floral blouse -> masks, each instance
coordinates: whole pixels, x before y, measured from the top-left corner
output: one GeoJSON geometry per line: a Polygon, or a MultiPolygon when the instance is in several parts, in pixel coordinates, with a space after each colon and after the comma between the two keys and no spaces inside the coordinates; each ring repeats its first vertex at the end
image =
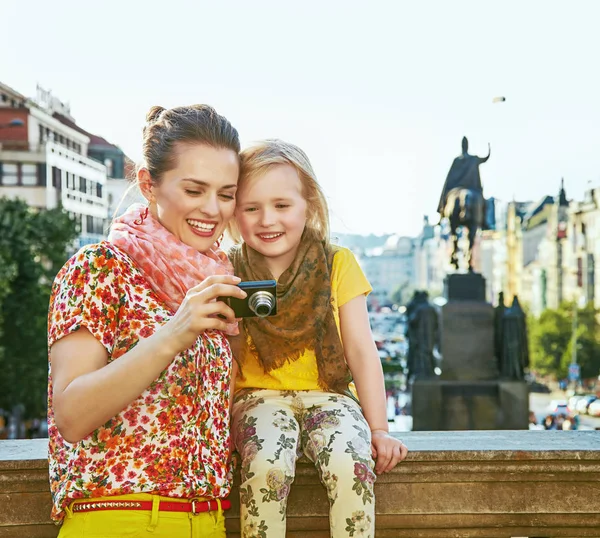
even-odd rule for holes
{"type": "MultiPolygon", "coordinates": [[[[123,411],[79,442],[71,444],[62,438],[55,425],[52,402],[52,371],[49,376],[49,458],[50,482],[53,499],[52,517],[59,522],[64,516],[64,507],[75,499],[146,492],[172,497],[191,498],[197,496],[223,498],[229,494],[231,477],[228,463],[229,439],[229,396],[232,355],[225,336],[216,330],[200,335],[193,347],[179,354],[151,385],[123,411]]],[[[49,347],[63,337],[84,326],[107,349],[110,361],[116,360],[136,345],[140,338],[149,337],[173,315],[157,297],[142,274],[127,255],[107,241],[83,248],[66,263],[55,279],[50,302],[48,340],[49,347]]]]}

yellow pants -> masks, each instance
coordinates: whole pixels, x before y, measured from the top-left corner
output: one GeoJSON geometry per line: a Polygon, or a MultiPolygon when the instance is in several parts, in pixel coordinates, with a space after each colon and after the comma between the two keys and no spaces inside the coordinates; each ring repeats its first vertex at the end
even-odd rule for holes
{"type": "MultiPolygon", "coordinates": [[[[225,522],[223,511],[203,512],[195,515],[191,513],[159,511],[158,504],[161,500],[173,502],[190,502],[183,499],[177,499],[148,494],[133,494],[117,496],[94,498],[94,501],[136,500],[153,501],[153,510],[100,510],[92,512],[79,512],[73,513],[71,509],[74,503],[67,510],[58,538],[136,538],[140,537],[157,538],[226,538],[225,522]]],[[[207,500],[200,497],[198,500],[207,500]]]]}

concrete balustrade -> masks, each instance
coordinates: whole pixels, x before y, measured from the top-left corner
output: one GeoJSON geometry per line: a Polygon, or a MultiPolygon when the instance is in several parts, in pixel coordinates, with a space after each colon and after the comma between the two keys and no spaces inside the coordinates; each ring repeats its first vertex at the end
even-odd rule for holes
{"type": "MultiPolygon", "coordinates": [[[[499,537],[600,537],[600,433],[593,431],[465,431],[461,432],[412,432],[401,435],[411,452],[409,458],[393,471],[378,478],[376,486],[377,506],[377,538],[499,537]]],[[[24,440],[20,441],[0,441],[0,538],[54,538],[59,530],[49,521],[50,503],[46,462],[47,440],[24,440]]],[[[327,499],[313,466],[300,460],[288,507],[288,537],[324,538],[328,536],[327,499]]],[[[237,491],[236,487],[230,496],[234,506],[228,513],[228,536],[239,537],[237,491]]]]}

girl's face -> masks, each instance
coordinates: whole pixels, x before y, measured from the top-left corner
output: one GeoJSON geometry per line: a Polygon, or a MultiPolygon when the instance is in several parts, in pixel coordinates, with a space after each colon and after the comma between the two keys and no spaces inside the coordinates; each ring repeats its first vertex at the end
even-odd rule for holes
{"type": "Polygon", "coordinates": [[[221,236],[235,209],[235,199],[239,170],[238,157],[234,150],[215,148],[202,144],[181,144],[176,147],[177,155],[177,167],[165,173],[159,185],[153,185],[147,169],[140,170],[139,179],[141,190],[150,203],[149,209],[153,216],[168,230],[185,244],[201,252],[207,252],[221,236]]]}
{"type": "Polygon", "coordinates": [[[237,196],[236,220],[242,237],[247,244],[266,258],[266,262],[274,277],[278,278],[290,265],[294,259],[307,221],[307,203],[302,193],[302,182],[296,170],[292,165],[283,164],[272,167],[263,175],[252,179],[246,183],[237,196]]]}

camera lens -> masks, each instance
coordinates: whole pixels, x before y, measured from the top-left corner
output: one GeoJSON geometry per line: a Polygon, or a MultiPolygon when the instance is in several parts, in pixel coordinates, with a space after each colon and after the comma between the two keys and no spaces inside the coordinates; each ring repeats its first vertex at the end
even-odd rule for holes
{"type": "Polygon", "coordinates": [[[251,311],[259,317],[265,317],[269,315],[272,311],[275,305],[275,297],[271,293],[264,291],[256,291],[248,300],[248,305],[251,311]]]}

